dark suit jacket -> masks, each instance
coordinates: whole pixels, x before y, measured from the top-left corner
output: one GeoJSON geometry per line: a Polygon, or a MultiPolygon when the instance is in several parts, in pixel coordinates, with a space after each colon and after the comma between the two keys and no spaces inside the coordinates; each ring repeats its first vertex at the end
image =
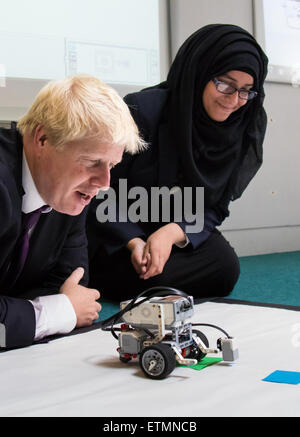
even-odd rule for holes
{"type": "Polygon", "coordinates": [[[12,255],[13,250],[20,233],[22,212],[21,212],[23,191],[22,184],[22,136],[13,128],[9,130],[0,128],[0,203],[1,207],[0,220],[0,323],[5,324],[6,334],[6,348],[29,345],[33,342],[35,333],[35,317],[33,305],[26,299],[33,299],[38,296],[57,293],[62,284],[75,268],[82,266],[85,270],[85,276],[80,284],[86,285],[88,281],[87,244],[85,230],[85,211],[78,216],[74,217],[59,213],[53,210],[49,213],[41,215],[30,241],[30,249],[23,270],[15,283],[8,275],[7,271],[12,255]]]}
{"type": "MultiPolygon", "coordinates": [[[[111,172],[111,184],[118,193],[118,179],[127,179],[129,189],[134,186],[140,186],[146,188],[149,196],[151,187],[159,187],[166,186],[170,188],[179,185],[180,164],[176,150],[165,140],[168,136],[168,128],[164,113],[164,109],[168,98],[168,92],[164,89],[148,89],[140,92],[131,94],[125,97],[126,102],[143,138],[149,143],[148,150],[136,155],[125,154],[121,163],[111,172]]],[[[100,246],[110,255],[114,253],[126,245],[129,240],[135,237],[147,238],[153,232],[160,227],[167,224],[161,221],[157,223],[133,223],[129,222],[123,223],[106,223],[99,225],[96,219],[96,211],[100,200],[94,199],[90,206],[87,221],[87,232],[89,243],[89,255],[92,259],[100,246]]],[[[225,218],[215,209],[204,209],[204,227],[201,233],[186,233],[190,241],[190,250],[196,249],[207,239],[216,226],[220,225],[225,218]]],[[[183,220],[182,222],[177,222],[185,232],[187,223],[183,220]]]]}

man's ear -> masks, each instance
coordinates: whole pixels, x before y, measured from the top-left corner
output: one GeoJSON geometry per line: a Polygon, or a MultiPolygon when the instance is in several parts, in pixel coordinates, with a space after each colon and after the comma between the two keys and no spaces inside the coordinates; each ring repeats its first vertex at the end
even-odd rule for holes
{"type": "Polygon", "coordinates": [[[47,136],[43,127],[43,126],[40,125],[36,127],[34,135],[34,142],[37,146],[42,147],[44,146],[45,142],[46,140],[47,142],[47,136]]]}
{"type": "Polygon", "coordinates": [[[41,144],[41,146],[44,146],[44,144],[47,139],[46,135],[43,135],[39,140],[41,144]]]}

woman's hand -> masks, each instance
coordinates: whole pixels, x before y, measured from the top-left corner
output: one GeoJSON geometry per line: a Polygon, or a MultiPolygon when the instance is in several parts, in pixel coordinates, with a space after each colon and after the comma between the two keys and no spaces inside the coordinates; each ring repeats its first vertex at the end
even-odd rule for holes
{"type": "Polygon", "coordinates": [[[149,236],[143,250],[142,265],[145,267],[139,276],[143,279],[148,279],[159,274],[161,274],[164,268],[165,264],[169,258],[173,244],[183,242],[185,239],[185,235],[180,226],[175,223],[169,223],[159,229],[149,236]]]}
{"type": "Polygon", "coordinates": [[[136,271],[140,276],[141,277],[146,271],[146,266],[147,262],[143,260],[144,249],[146,244],[145,241],[140,238],[136,237],[138,238],[134,238],[127,243],[127,248],[130,250],[131,254],[131,261],[136,271]]]}

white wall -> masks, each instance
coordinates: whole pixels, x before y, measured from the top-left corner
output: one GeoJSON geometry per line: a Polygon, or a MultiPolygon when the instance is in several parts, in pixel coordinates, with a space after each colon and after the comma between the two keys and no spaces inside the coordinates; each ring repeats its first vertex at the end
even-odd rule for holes
{"type": "MultiPolygon", "coordinates": [[[[265,105],[269,121],[264,146],[264,163],[254,180],[250,184],[241,199],[231,203],[230,216],[220,228],[240,256],[268,253],[300,250],[300,205],[298,191],[300,177],[298,168],[300,160],[300,139],[299,128],[300,88],[293,88],[292,85],[267,82],[265,86],[266,94],[265,105]]],[[[252,0],[170,0],[171,20],[171,45],[173,57],[184,40],[194,31],[207,24],[216,23],[227,23],[239,25],[252,33],[254,24],[252,0]]]]}

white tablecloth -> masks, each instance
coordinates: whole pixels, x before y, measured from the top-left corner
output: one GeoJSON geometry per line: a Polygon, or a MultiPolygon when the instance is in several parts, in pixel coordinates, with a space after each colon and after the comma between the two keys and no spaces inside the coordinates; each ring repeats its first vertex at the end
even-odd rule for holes
{"type": "MultiPolygon", "coordinates": [[[[282,309],[209,302],[195,306],[193,322],[217,324],[238,340],[240,359],[234,364],[219,363],[198,371],[189,368],[177,367],[168,378],[159,381],[145,378],[137,362],[121,363],[116,349],[119,344],[110,333],[98,330],[62,338],[47,343],[0,353],[0,416],[62,416],[157,417],[244,416],[300,416],[300,385],[292,385],[266,382],[261,380],[275,370],[300,371],[300,312],[282,309]]],[[[209,339],[211,347],[216,347],[216,339],[223,335],[214,329],[200,327],[209,339]]]]}

